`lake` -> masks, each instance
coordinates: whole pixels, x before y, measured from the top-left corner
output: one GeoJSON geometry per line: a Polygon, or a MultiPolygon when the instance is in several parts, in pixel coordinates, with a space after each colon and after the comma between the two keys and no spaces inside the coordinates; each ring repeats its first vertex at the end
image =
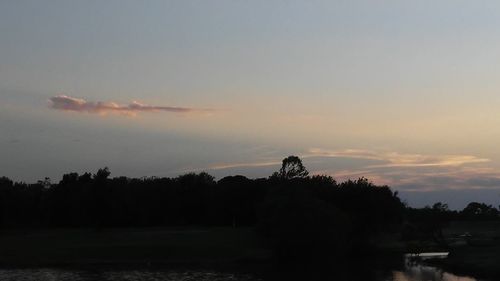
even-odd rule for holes
{"type": "MultiPolygon", "coordinates": [[[[228,280],[235,281],[256,281],[260,280],[264,281],[269,279],[263,279],[247,274],[222,272],[203,270],[186,270],[176,271],[148,270],[77,270],[44,268],[38,269],[0,269],[0,280],[5,281],[224,281],[228,280]]],[[[405,257],[405,265],[403,270],[394,270],[376,278],[372,281],[487,281],[486,280],[452,274],[436,267],[425,265],[418,261],[405,257]]],[[[331,278],[325,277],[324,280],[338,280],[332,276],[331,278]]],[[[354,276],[359,276],[359,271],[349,280],[356,279],[354,276]]],[[[362,281],[371,281],[365,279],[362,281]]]]}
{"type": "Polygon", "coordinates": [[[45,269],[8,269],[0,270],[0,280],[5,281],[164,281],[224,281],[228,280],[241,281],[256,281],[260,279],[244,274],[236,274],[208,271],[198,271],[194,270],[182,271],[165,271],[143,270],[85,270],[45,269]]]}
{"type": "MultiPolygon", "coordinates": [[[[383,281],[485,281],[487,280],[473,278],[473,277],[457,275],[446,271],[434,266],[422,264],[421,260],[416,260],[409,256],[404,256],[405,264],[403,270],[395,270],[383,281]]],[[[436,258],[436,255],[431,257],[436,258]]]]}

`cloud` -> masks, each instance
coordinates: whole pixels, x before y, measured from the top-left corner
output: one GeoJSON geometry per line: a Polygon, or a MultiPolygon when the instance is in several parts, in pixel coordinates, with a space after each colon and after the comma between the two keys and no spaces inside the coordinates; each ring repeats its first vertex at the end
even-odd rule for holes
{"type": "Polygon", "coordinates": [[[330,175],[339,181],[344,181],[348,179],[356,179],[360,177],[365,177],[377,184],[382,185],[387,185],[399,191],[404,191],[410,193],[465,190],[500,190],[500,173],[496,171],[492,168],[476,167],[476,165],[450,166],[413,167],[409,168],[404,166],[396,167],[373,168],[363,165],[349,169],[343,170],[330,169],[332,170],[310,171],[314,174],[325,174],[330,175]]]}
{"type": "Polygon", "coordinates": [[[408,193],[433,192],[465,190],[500,190],[500,173],[488,165],[491,160],[471,155],[435,155],[413,154],[385,151],[352,149],[338,150],[317,149],[309,149],[304,158],[311,158],[320,160],[323,167],[333,164],[340,159],[344,161],[351,159],[377,161],[375,164],[364,161],[352,162],[356,164],[345,169],[332,168],[310,171],[314,174],[328,174],[340,181],[365,177],[377,184],[388,185],[398,190],[408,193]],[[329,158],[337,159],[330,164],[329,158]]]}
{"type": "Polygon", "coordinates": [[[367,159],[376,160],[382,160],[380,154],[373,151],[357,149],[331,150],[326,150],[318,148],[312,148],[308,150],[308,153],[303,157],[338,157],[367,159]]]}
{"type": "Polygon", "coordinates": [[[384,152],[367,150],[351,149],[332,151],[315,148],[314,149],[310,149],[305,157],[338,157],[347,158],[366,159],[382,161],[386,163],[369,166],[372,168],[397,167],[432,167],[455,166],[460,166],[465,164],[490,162],[489,159],[468,155],[433,155],[409,154],[394,152],[384,152]]]}
{"type": "Polygon", "coordinates": [[[76,98],[64,95],[60,95],[49,98],[49,107],[56,110],[79,112],[98,114],[116,113],[134,116],[140,112],[161,112],[184,113],[204,111],[211,111],[206,109],[199,109],[183,107],[163,106],[155,106],[143,104],[135,101],[127,105],[120,104],[113,102],[93,102],[78,98],[76,98]]]}
{"type": "Polygon", "coordinates": [[[281,165],[282,161],[267,161],[265,162],[244,163],[232,163],[218,164],[214,164],[209,166],[208,169],[213,170],[229,169],[233,168],[250,167],[261,167],[272,166],[281,165]]]}
{"type": "Polygon", "coordinates": [[[423,175],[419,177],[414,177],[403,182],[394,182],[393,186],[400,190],[413,193],[424,192],[432,192],[450,190],[450,191],[459,190],[500,190],[500,175],[492,175],[470,174],[462,176],[457,176],[451,171],[449,175],[437,176],[429,176],[423,175]]]}

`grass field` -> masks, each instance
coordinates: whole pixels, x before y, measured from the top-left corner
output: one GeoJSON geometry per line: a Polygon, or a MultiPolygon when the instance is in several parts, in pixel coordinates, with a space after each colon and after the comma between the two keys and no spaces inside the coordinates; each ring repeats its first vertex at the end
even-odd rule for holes
{"type": "Polygon", "coordinates": [[[263,248],[261,241],[253,228],[142,228],[138,229],[106,229],[102,230],[86,229],[15,230],[0,231],[0,265],[7,266],[36,266],[57,265],[61,266],[102,265],[118,265],[133,264],[137,265],[166,264],[179,264],[230,263],[242,261],[255,261],[264,260],[269,257],[269,251],[263,248]]]}

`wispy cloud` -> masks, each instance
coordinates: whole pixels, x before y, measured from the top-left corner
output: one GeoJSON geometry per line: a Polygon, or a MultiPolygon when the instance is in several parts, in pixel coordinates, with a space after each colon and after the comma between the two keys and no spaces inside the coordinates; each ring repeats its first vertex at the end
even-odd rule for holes
{"type": "Polygon", "coordinates": [[[217,177],[217,176],[224,177],[229,175],[232,173],[240,174],[249,176],[249,173],[259,177],[270,175],[269,169],[277,169],[282,162],[280,161],[258,161],[260,162],[236,163],[232,163],[228,162],[224,163],[215,163],[209,164],[205,166],[191,167],[187,167],[174,171],[173,175],[174,174],[181,174],[193,172],[199,172],[206,171],[217,177]],[[263,174],[261,170],[266,170],[267,172],[263,174]],[[228,171],[232,171],[229,174],[228,171]],[[252,170],[257,170],[253,172],[252,170]]]}
{"type": "Polygon", "coordinates": [[[358,166],[354,166],[347,169],[325,169],[311,172],[315,174],[328,174],[341,181],[354,178],[365,177],[379,184],[386,184],[403,191],[410,192],[424,192],[450,190],[483,189],[500,189],[500,173],[486,165],[490,159],[469,155],[435,155],[413,154],[383,151],[353,149],[337,150],[316,149],[309,149],[304,158],[314,158],[323,159],[324,165],[328,165],[328,158],[345,158],[375,160],[381,162],[376,164],[367,164],[360,161],[358,166]]]}
{"type": "Polygon", "coordinates": [[[213,170],[217,170],[234,168],[249,167],[262,167],[279,165],[283,162],[279,161],[266,161],[264,162],[244,163],[232,163],[218,164],[214,164],[209,166],[208,169],[213,170]]]}
{"type": "Polygon", "coordinates": [[[332,150],[327,150],[319,148],[311,148],[303,157],[336,157],[355,158],[375,160],[381,160],[383,159],[379,153],[372,151],[368,150],[356,149],[332,150]]]}
{"type": "Polygon", "coordinates": [[[125,105],[114,102],[104,102],[100,101],[96,102],[89,101],[82,99],[63,95],[59,95],[49,98],[49,107],[56,110],[70,111],[77,112],[99,114],[115,113],[133,116],[140,112],[162,112],[183,113],[207,111],[211,111],[208,109],[200,109],[185,107],[163,106],[156,106],[143,104],[133,100],[131,103],[125,105]]]}
{"type": "Polygon", "coordinates": [[[309,150],[306,157],[338,157],[349,158],[366,159],[382,161],[386,163],[370,166],[370,168],[397,167],[413,167],[460,166],[465,164],[490,162],[489,159],[468,155],[433,155],[409,154],[394,152],[384,152],[367,150],[349,149],[333,151],[315,148],[309,150]]]}
{"type": "Polygon", "coordinates": [[[375,165],[371,167],[377,168],[384,167],[436,167],[455,166],[459,166],[467,164],[480,163],[490,162],[490,159],[482,158],[470,155],[441,155],[433,156],[435,155],[406,154],[402,154],[395,153],[387,155],[385,159],[389,161],[389,163],[380,165],[375,165]]]}
{"type": "Polygon", "coordinates": [[[321,173],[330,175],[340,181],[365,177],[378,184],[388,185],[401,191],[410,192],[427,192],[451,190],[464,190],[479,189],[483,190],[496,189],[500,189],[500,174],[492,169],[490,172],[486,172],[482,167],[477,168],[473,167],[463,166],[461,167],[427,167],[420,169],[409,169],[405,167],[388,168],[374,169],[370,170],[365,167],[359,167],[359,169],[345,170],[339,171],[333,170],[329,171],[327,170],[321,171],[321,173]]]}

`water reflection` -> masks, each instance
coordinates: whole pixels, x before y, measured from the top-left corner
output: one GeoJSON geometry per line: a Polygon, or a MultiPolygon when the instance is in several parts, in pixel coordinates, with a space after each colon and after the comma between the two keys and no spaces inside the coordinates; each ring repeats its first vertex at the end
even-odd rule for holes
{"type": "Polygon", "coordinates": [[[484,281],[475,278],[455,275],[451,273],[444,271],[439,268],[422,264],[421,261],[410,256],[405,256],[405,267],[404,271],[393,271],[392,276],[392,281],[484,281]]]}
{"type": "MultiPolygon", "coordinates": [[[[195,270],[175,271],[147,270],[75,270],[53,269],[0,269],[0,280],[5,281],[140,281],[224,281],[228,280],[235,281],[259,281],[260,279],[250,275],[223,272],[195,270]]],[[[342,279],[349,280],[378,281],[485,281],[469,277],[454,275],[439,268],[422,264],[422,262],[411,257],[406,257],[404,270],[393,271],[389,275],[381,274],[367,274],[366,277],[358,278],[364,274],[362,267],[348,274],[349,278],[335,278],[332,276],[325,276],[320,274],[318,280],[338,280],[342,279]]],[[[306,278],[298,278],[301,280],[311,280],[314,275],[306,275],[306,278]]],[[[279,278],[275,280],[291,280],[279,278]]]]}
{"type": "Polygon", "coordinates": [[[161,271],[137,270],[135,271],[120,271],[116,270],[110,271],[80,271],[56,269],[12,269],[10,270],[0,270],[0,280],[5,281],[119,281],[195,281],[221,281],[225,280],[240,281],[256,281],[260,280],[249,275],[204,271],[167,271],[169,272],[161,271]]]}

